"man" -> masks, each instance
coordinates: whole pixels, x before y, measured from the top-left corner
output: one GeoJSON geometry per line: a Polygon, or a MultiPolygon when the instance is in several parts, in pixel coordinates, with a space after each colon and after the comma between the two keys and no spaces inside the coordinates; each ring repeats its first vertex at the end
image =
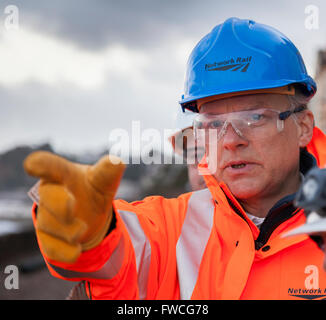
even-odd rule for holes
{"type": "Polygon", "coordinates": [[[206,187],[205,182],[202,175],[198,171],[198,166],[199,162],[203,157],[205,152],[204,145],[200,145],[195,139],[193,131],[193,123],[194,119],[197,114],[188,110],[184,110],[178,109],[176,116],[176,122],[177,128],[173,134],[169,137],[174,153],[183,158],[187,166],[188,178],[191,190],[194,191],[200,190],[206,187]]]}
{"type": "Polygon", "coordinates": [[[41,178],[39,205],[33,205],[33,217],[41,250],[52,274],[63,279],[88,281],[88,295],[95,299],[297,299],[299,290],[326,289],[326,275],[320,269],[324,254],[307,235],[283,238],[283,234],[305,222],[303,209],[294,207],[293,200],[304,174],[315,165],[324,166],[326,162],[324,149],[326,138],[320,130],[314,127],[313,115],[306,106],[316,90],[315,82],[308,75],[299,52],[288,38],[273,28],[253,21],[231,18],[216,27],[197,44],[189,58],[184,95],[180,103],[182,108],[198,112],[194,125],[196,139],[205,145],[205,156],[198,167],[204,177],[207,189],[184,194],[173,200],[155,196],[131,203],[113,199],[125,166],[114,157],[103,158],[95,166],[84,166],[72,163],[48,153],[34,153],[25,160],[25,168],[30,174],[41,178]]]}

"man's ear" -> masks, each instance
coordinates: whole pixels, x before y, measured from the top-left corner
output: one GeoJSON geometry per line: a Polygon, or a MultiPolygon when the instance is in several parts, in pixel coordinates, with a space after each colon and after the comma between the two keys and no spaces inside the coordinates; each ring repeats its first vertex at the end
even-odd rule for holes
{"type": "Polygon", "coordinates": [[[298,138],[299,146],[302,148],[308,145],[312,138],[313,134],[314,122],[314,118],[313,113],[309,110],[305,110],[301,115],[297,117],[298,127],[299,127],[298,134],[298,138]]]}

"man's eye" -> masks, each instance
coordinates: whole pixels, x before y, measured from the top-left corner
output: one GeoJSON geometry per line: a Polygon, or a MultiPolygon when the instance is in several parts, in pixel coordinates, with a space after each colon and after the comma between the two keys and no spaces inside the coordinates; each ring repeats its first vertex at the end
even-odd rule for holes
{"type": "Polygon", "coordinates": [[[195,121],[194,123],[194,127],[198,129],[200,129],[204,128],[204,124],[200,121],[195,121]]]}
{"type": "Polygon", "coordinates": [[[213,129],[221,128],[223,124],[223,122],[218,120],[217,120],[210,122],[210,123],[209,127],[213,129]]]}
{"type": "Polygon", "coordinates": [[[251,116],[251,120],[255,121],[259,121],[264,119],[264,115],[262,114],[252,114],[251,116]]]}

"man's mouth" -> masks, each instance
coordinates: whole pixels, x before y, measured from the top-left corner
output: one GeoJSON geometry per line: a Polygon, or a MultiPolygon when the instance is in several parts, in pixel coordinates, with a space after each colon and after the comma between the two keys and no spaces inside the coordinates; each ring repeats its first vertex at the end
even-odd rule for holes
{"type": "Polygon", "coordinates": [[[231,161],[226,163],[223,169],[224,171],[225,169],[227,173],[232,174],[246,174],[250,172],[256,167],[254,162],[249,161],[245,160],[241,160],[237,161],[231,161]]]}
{"type": "Polygon", "coordinates": [[[243,168],[248,165],[251,164],[251,163],[245,160],[239,160],[235,161],[230,161],[226,163],[225,164],[223,167],[224,169],[230,167],[234,169],[238,169],[243,168]]]}
{"type": "Polygon", "coordinates": [[[245,167],[247,165],[244,163],[240,163],[242,164],[235,164],[231,165],[232,168],[237,169],[245,167]]]}

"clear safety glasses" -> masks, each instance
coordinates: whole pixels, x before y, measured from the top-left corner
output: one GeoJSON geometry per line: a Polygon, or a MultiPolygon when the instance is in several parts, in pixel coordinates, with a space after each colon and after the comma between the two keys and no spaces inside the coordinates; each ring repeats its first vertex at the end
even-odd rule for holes
{"type": "Polygon", "coordinates": [[[230,124],[236,133],[241,137],[248,140],[256,139],[263,139],[283,130],[284,126],[284,121],[293,114],[303,111],[305,109],[304,105],[296,108],[282,112],[277,110],[262,108],[222,114],[198,114],[194,120],[193,127],[196,140],[199,140],[205,143],[217,142],[223,137],[226,132],[229,125],[230,124]]]}

